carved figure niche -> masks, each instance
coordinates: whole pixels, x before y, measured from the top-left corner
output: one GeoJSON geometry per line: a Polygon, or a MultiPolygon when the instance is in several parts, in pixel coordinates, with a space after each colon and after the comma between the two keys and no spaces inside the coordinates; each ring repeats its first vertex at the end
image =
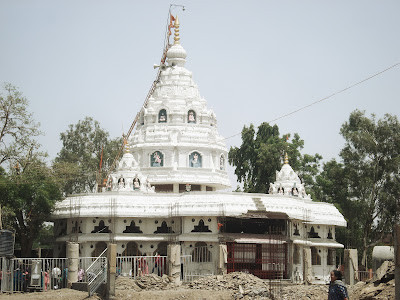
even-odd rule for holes
{"type": "Polygon", "coordinates": [[[140,229],[140,227],[135,225],[135,221],[132,220],[129,226],[126,226],[126,229],[122,232],[125,233],[143,233],[140,229]]]}
{"type": "Polygon", "coordinates": [[[188,113],[188,123],[196,123],[196,114],[193,110],[189,110],[188,113]]]}
{"type": "Polygon", "coordinates": [[[205,225],[203,220],[201,219],[198,224],[199,225],[195,225],[194,228],[191,232],[211,232],[213,231],[209,230],[209,227],[205,225]]]}
{"type": "Polygon", "coordinates": [[[190,167],[197,168],[203,167],[202,166],[202,159],[201,155],[197,152],[192,152],[189,156],[189,163],[190,167]]]}
{"type": "Polygon", "coordinates": [[[310,230],[310,232],[308,232],[308,237],[311,238],[320,238],[320,235],[319,237],[318,232],[316,232],[313,226],[312,226],[310,230]]]}
{"type": "Polygon", "coordinates": [[[158,117],[158,123],[166,123],[167,121],[167,113],[165,109],[161,109],[159,112],[158,117]]]}
{"type": "Polygon", "coordinates": [[[151,154],[151,167],[163,167],[164,158],[162,153],[159,151],[155,151],[155,152],[151,154]]]}
{"type": "Polygon", "coordinates": [[[167,226],[166,220],[165,222],[164,220],[159,228],[158,226],[157,229],[154,233],[156,234],[161,233],[174,233],[174,231],[172,231],[172,228],[167,226]]]}
{"type": "Polygon", "coordinates": [[[113,233],[111,232],[113,231],[109,230],[109,226],[105,226],[105,224],[103,220],[102,219],[99,223],[99,225],[94,227],[94,230],[90,233],[113,233]]]}

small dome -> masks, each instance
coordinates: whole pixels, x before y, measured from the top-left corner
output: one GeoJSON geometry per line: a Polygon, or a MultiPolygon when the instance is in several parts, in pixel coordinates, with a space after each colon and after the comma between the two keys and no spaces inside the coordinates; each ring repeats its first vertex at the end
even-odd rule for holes
{"type": "Polygon", "coordinates": [[[184,48],[179,44],[175,44],[168,50],[167,55],[169,65],[171,65],[175,62],[177,66],[183,67],[186,61],[185,59],[187,56],[187,54],[184,48]]]}

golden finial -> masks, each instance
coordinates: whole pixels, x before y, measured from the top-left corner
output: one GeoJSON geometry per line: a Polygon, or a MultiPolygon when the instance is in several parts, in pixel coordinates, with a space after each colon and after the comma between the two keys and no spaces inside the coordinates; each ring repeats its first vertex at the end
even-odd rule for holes
{"type": "Polygon", "coordinates": [[[180,44],[179,29],[180,24],[179,23],[178,15],[177,14],[175,19],[174,26],[174,36],[175,34],[174,41],[174,45],[180,44]]]}
{"type": "Polygon", "coordinates": [[[285,153],[285,157],[284,164],[288,164],[290,162],[288,160],[288,156],[286,152],[285,153]]]}

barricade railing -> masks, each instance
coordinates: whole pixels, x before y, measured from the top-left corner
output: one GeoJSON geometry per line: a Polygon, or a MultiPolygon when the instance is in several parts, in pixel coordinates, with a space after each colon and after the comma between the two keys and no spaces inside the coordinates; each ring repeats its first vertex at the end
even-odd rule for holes
{"type": "Polygon", "coordinates": [[[107,248],[106,248],[95,261],[93,261],[91,265],[85,271],[88,287],[89,296],[92,296],[100,286],[100,285],[106,281],[107,277],[107,248]]]}
{"type": "Polygon", "coordinates": [[[359,281],[363,281],[365,282],[371,279],[372,279],[372,278],[374,274],[372,271],[372,269],[371,269],[367,271],[358,271],[358,279],[359,281]]]}
{"type": "Polygon", "coordinates": [[[117,269],[117,274],[121,276],[127,276],[135,278],[135,277],[148,274],[156,274],[159,276],[166,274],[168,274],[167,265],[167,256],[162,256],[159,255],[155,256],[125,256],[117,257],[116,267],[117,269]]]}
{"type": "Polygon", "coordinates": [[[1,292],[17,292],[40,291],[44,291],[54,289],[67,288],[68,266],[66,258],[16,258],[12,259],[6,258],[1,258],[1,292]]]}

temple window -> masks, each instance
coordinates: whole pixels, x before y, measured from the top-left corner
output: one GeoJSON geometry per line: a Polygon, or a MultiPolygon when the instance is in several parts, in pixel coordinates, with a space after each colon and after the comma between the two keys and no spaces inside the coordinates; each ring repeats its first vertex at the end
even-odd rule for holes
{"type": "Polygon", "coordinates": [[[313,226],[312,226],[310,230],[310,232],[308,232],[308,237],[311,238],[320,238],[320,235],[319,237],[318,232],[316,232],[313,226]]]}
{"type": "Polygon", "coordinates": [[[225,158],[222,154],[220,157],[220,170],[225,170],[225,158]]]}
{"type": "Polygon", "coordinates": [[[140,229],[140,227],[135,225],[135,222],[132,220],[129,226],[126,226],[126,229],[122,232],[125,233],[143,233],[140,229]]]}
{"type": "Polygon", "coordinates": [[[327,237],[329,239],[333,239],[333,237],[332,232],[330,227],[329,230],[327,237]]]}
{"type": "Polygon", "coordinates": [[[300,236],[299,229],[298,230],[298,225],[296,222],[294,225],[294,230],[293,235],[300,236]]]}
{"type": "Polygon", "coordinates": [[[95,249],[93,250],[91,255],[93,256],[91,257],[96,257],[100,256],[101,253],[106,249],[107,249],[107,244],[104,242],[97,242],[95,245],[95,249]]]}
{"type": "Polygon", "coordinates": [[[162,233],[174,233],[174,231],[172,231],[171,227],[168,227],[166,221],[163,221],[160,227],[157,227],[157,230],[153,233],[157,234],[162,233]]]}
{"type": "Polygon", "coordinates": [[[152,156],[150,157],[151,161],[150,160],[151,167],[163,167],[164,163],[164,158],[163,154],[159,151],[156,151],[150,155],[152,156]]]}
{"type": "Polygon", "coordinates": [[[103,220],[102,219],[99,223],[99,225],[94,227],[94,230],[90,233],[113,233],[111,232],[113,231],[109,230],[109,226],[105,226],[105,224],[103,220]]]}
{"type": "Polygon", "coordinates": [[[194,249],[191,254],[193,259],[193,262],[199,262],[197,263],[204,262],[211,262],[212,260],[211,252],[209,251],[206,243],[204,242],[197,242],[195,245],[194,249]]]}
{"type": "Polygon", "coordinates": [[[311,253],[312,261],[312,265],[321,265],[321,256],[320,256],[316,247],[311,247],[311,253]]]}
{"type": "Polygon", "coordinates": [[[189,110],[188,113],[188,123],[196,123],[196,114],[193,110],[189,110]]]}
{"type": "Polygon", "coordinates": [[[300,247],[298,245],[294,244],[293,257],[293,264],[300,264],[300,247]]]}
{"type": "Polygon", "coordinates": [[[80,226],[78,228],[78,221],[75,221],[75,224],[72,228],[71,232],[74,233],[82,233],[80,226]]]}
{"type": "Polygon", "coordinates": [[[153,255],[157,255],[155,254],[157,253],[162,256],[167,256],[167,250],[168,242],[160,242],[157,247],[157,248],[153,253],[153,255]]]}
{"type": "Polygon", "coordinates": [[[143,254],[139,250],[138,246],[136,242],[128,242],[125,249],[122,254],[122,256],[140,256],[143,254]]]}
{"type": "Polygon", "coordinates": [[[159,112],[158,117],[158,123],[166,123],[167,121],[167,113],[165,109],[161,109],[159,112]]]}
{"type": "Polygon", "coordinates": [[[198,224],[199,225],[195,225],[194,228],[191,232],[211,232],[213,231],[209,230],[209,227],[205,225],[203,220],[201,219],[198,224]]]}
{"type": "Polygon", "coordinates": [[[336,255],[335,249],[328,249],[327,261],[327,265],[336,265],[335,257],[336,255]]]}
{"type": "Polygon", "coordinates": [[[192,152],[189,156],[189,166],[195,168],[201,168],[202,166],[202,156],[197,152],[192,152]]]}
{"type": "Polygon", "coordinates": [[[297,187],[293,187],[291,191],[292,196],[298,196],[299,194],[298,188],[297,187]]]}

